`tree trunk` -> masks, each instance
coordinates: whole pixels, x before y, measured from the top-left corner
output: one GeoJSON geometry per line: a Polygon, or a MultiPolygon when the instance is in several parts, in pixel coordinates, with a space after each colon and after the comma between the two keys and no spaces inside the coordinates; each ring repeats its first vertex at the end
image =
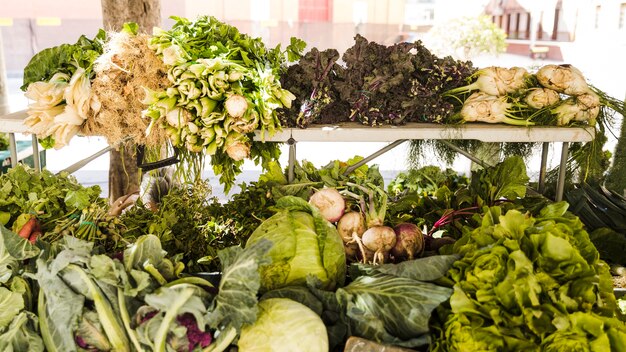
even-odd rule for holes
{"type": "MultiPolygon", "coordinates": [[[[157,27],[161,25],[160,0],[101,0],[103,18],[103,22],[105,30],[110,30],[119,31],[124,23],[129,22],[134,22],[139,25],[140,31],[144,32],[151,33],[153,27],[157,27]]],[[[118,149],[111,151],[110,156],[109,181],[109,198],[111,202],[126,194],[139,190],[140,174],[136,164],[136,146],[131,144],[126,144],[118,149]]]]}

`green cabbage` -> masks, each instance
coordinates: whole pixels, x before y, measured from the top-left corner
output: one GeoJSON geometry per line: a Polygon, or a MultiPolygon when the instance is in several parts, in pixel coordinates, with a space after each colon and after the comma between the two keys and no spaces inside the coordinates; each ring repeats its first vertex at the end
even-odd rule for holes
{"type": "Polygon", "coordinates": [[[286,351],[315,352],[327,352],[329,348],[328,339],[325,325],[317,314],[301,303],[285,298],[270,298],[262,301],[258,304],[259,314],[255,323],[251,325],[246,325],[242,328],[238,344],[238,351],[243,352],[266,351],[279,352],[286,351]]]}
{"type": "Polygon", "coordinates": [[[322,288],[332,290],[343,285],[346,273],[345,254],[342,241],[335,227],[330,223],[321,217],[318,211],[301,198],[291,196],[287,196],[278,200],[276,205],[279,211],[260,225],[252,234],[248,240],[246,246],[250,246],[262,239],[266,239],[274,243],[268,253],[272,259],[272,263],[260,267],[261,277],[261,292],[292,285],[306,286],[306,279],[309,274],[318,278],[322,283],[322,288]]]}

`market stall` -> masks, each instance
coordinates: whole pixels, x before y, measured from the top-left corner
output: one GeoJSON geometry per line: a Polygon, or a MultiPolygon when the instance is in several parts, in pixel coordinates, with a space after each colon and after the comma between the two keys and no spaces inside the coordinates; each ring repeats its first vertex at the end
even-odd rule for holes
{"type": "MultiPolygon", "coordinates": [[[[147,174],[145,188],[111,203],[100,197],[99,187],[81,187],[67,170],[56,174],[15,164],[0,181],[0,350],[226,351],[358,351],[365,347],[441,351],[495,350],[563,351],[572,349],[618,351],[626,349],[626,328],[614,294],[607,253],[596,248],[608,235],[592,231],[586,217],[574,215],[582,203],[569,207],[564,190],[574,164],[581,182],[598,170],[602,142],[613,113],[625,114],[624,104],[587,83],[581,72],[568,65],[545,65],[533,73],[517,67],[472,68],[471,63],[433,56],[420,42],[384,46],[357,36],[339,64],[336,49],[304,51],[306,44],[294,37],[286,48],[267,48],[263,42],[213,18],[202,17],[193,22],[179,17],[170,31],[156,29],[152,35],[138,33],[136,24],[40,52],[25,69],[24,91],[32,101],[28,111],[1,117],[7,133],[27,132],[46,147],[62,148],[76,135],[102,135],[114,146],[125,143],[140,145],[141,164],[169,157],[177,164],[147,174]],[[469,176],[431,166],[404,171],[387,184],[372,159],[408,140],[436,140],[484,166],[469,176]],[[531,190],[523,157],[512,156],[490,166],[457,141],[543,143],[538,190],[546,191],[548,143],[562,142],[553,200],[531,190]],[[296,156],[296,143],[310,141],[390,142],[386,147],[370,156],[357,156],[318,167],[296,156]],[[262,165],[263,173],[225,203],[213,197],[208,183],[199,177],[206,156],[219,180],[229,190],[247,157],[262,165]],[[289,144],[289,164],[283,168],[278,161],[278,142],[289,144]]],[[[607,206],[598,212],[626,213],[626,199],[602,188],[607,206]]],[[[614,226],[616,244],[626,246],[626,235],[614,226]]]]}

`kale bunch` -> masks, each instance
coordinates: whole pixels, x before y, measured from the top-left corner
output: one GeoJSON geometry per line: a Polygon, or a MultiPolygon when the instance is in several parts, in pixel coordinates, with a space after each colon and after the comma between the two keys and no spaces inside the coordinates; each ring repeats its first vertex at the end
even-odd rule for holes
{"type": "Polygon", "coordinates": [[[346,66],[338,88],[342,98],[350,104],[350,120],[372,125],[389,124],[402,124],[408,122],[442,122],[455,111],[454,101],[444,100],[443,93],[449,89],[465,84],[466,79],[474,72],[471,62],[459,62],[449,57],[441,59],[434,55],[419,41],[412,43],[400,43],[390,46],[386,46],[369,41],[357,34],[354,46],[348,49],[342,58],[346,66]]]}
{"type": "Polygon", "coordinates": [[[347,103],[341,100],[335,85],[338,78],[344,68],[338,64],[339,54],[337,50],[331,48],[320,52],[317,48],[313,48],[300,59],[298,63],[289,67],[286,75],[281,76],[281,86],[295,95],[296,99],[289,109],[282,109],[281,125],[285,126],[305,128],[311,123],[334,123],[349,113],[349,107],[347,103]]]}

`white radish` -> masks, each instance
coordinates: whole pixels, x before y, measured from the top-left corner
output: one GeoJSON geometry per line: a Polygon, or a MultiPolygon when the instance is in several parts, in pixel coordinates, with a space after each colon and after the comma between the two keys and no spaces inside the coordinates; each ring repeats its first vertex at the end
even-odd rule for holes
{"type": "Polygon", "coordinates": [[[352,245],[351,249],[355,246],[359,249],[363,257],[367,257],[366,256],[361,237],[366,230],[364,218],[360,212],[351,211],[344,214],[339,220],[337,224],[337,229],[344,243],[344,248],[346,248],[346,254],[350,254],[349,253],[347,248],[352,245]]]}
{"type": "Polygon", "coordinates": [[[392,228],[385,226],[372,226],[362,236],[363,243],[366,248],[374,252],[374,264],[380,263],[380,264],[384,263],[389,251],[396,245],[396,234],[392,228]]]}
{"type": "Polygon", "coordinates": [[[309,198],[309,203],[318,209],[323,217],[330,222],[333,223],[337,222],[344,214],[346,204],[342,195],[334,188],[324,188],[317,191],[309,198]]]}

